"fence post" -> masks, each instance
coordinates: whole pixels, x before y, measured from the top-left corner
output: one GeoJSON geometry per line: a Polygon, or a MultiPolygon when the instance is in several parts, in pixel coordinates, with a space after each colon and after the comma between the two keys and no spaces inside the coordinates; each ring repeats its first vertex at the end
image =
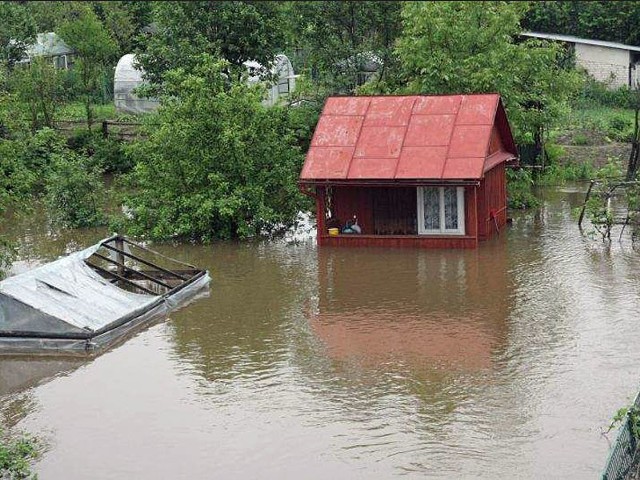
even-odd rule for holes
{"type": "Polygon", "coordinates": [[[102,123],[102,135],[104,139],[108,138],[108,121],[104,120],[102,123]]]}

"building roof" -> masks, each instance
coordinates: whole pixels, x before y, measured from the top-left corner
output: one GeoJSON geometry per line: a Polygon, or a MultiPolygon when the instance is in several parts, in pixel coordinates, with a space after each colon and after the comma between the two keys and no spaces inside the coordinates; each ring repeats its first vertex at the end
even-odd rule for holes
{"type": "Polygon", "coordinates": [[[47,33],[38,33],[36,37],[36,42],[28,47],[27,48],[25,53],[30,58],[41,56],[52,56],[69,54],[73,53],[73,49],[66,44],[57,34],[53,32],[47,33]]]}
{"type": "Polygon", "coordinates": [[[523,32],[521,35],[526,37],[560,41],[571,43],[577,43],[625,50],[637,52],[640,52],[640,46],[635,46],[614,42],[605,41],[590,39],[586,39],[568,35],[557,34],[536,32],[523,32]]]}
{"type": "Polygon", "coordinates": [[[497,164],[517,158],[517,152],[500,98],[499,94],[419,96],[382,96],[332,97],[327,100],[317,125],[300,177],[302,183],[334,180],[458,180],[482,178],[485,172],[497,164]],[[489,157],[489,149],[494,125],[499,132],[502,148],[489,157]]]}

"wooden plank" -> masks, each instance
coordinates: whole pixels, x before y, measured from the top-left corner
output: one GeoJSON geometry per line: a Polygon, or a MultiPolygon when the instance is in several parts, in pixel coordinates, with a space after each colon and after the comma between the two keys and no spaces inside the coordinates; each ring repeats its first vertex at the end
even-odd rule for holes
{"type": "Polygon", "coordinates": [[[189,279],[179,274],[174,271],[169,270],[152,263],[137,256],[132,254],[103,243],[102,245],[103,247],[122,254],[153,268],[164,272],[175,277],[185,281],[189,279]]]}
{"type": "Polygon", "coordinates": [[[449,248],[456,249],[460,248],[471,249],[476,248],[477,244],[477,237],[467,236],[441,236],[419,235],[386,235],[382,236],[372,235],[341,235],[333,237],[326,235],[319,237],[319,245],[323,246],[342,247],[376,247],[399,248],[449,248]]]}
{"type": "Polygon", "coordinates": [[[137,284],[134,282],[122,276],[96,265],[89,262],[85,260],[85,262],[91,267],[102,273],[109,275],[118,280],[126,283],[134,287],[139,289],[152,295],[157,296],[158,294],[147,288],[137,284]]]}
{"type": "Polygon", "coordinates": [[[92,255],[110,263],[114,264],[123,269],[123,272],[118,271],[118,274],[132,278],[141,277],[142,279],[146,279],[162,286],[171,290],[173,287],[160,280],[159,279],[148,274],[143,271],[133,269],[110,258],[102,255],[96,252],[92,255]]]}

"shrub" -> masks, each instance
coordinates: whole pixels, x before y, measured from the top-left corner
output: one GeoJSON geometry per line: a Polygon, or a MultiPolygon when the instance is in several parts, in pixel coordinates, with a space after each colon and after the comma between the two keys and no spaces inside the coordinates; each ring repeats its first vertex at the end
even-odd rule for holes
{"type": "Polygon", "coordinates": [[[55,155],[45,180],[45,202],[54,220],[62,226],[68,228],[75,228],[96,226],[104,224],[106,219],[102,209],[104,198],[104,187],[102,181],[102,172],[98,167],[90,165],[80,156],[73,152],[69,152],[65,155],[55,155]]]}
{"type": "Polygon", "coordinates": [[[605,83],[596,80],[592,77],[585,74],[585,78],[582,91],[576,98],[576,107],[581,108],[590,108],[596,105],[618,108],[629,108],[632,103],[633,97],[633,92],[627,87],[621,87],[617,89],[612,89],[605,83]]]}
{"type": "Polygon", "coordinates": [[[520,169],[516,170],[512,169],[507,169],[507,185],[508,207],[520,209],[525,208],[530,208],[538,206],[539,202],[532,192],[532,188],[534,183],[533,178],[530,172],[524,169],[520,169]]]}
{"type": "Polygon", "coordinates": [[[611,117],[608,122],[606,130],[607,136],[616,141],[625,142],[631,141],[633,136],[634,128],[633,122],[631,118],[619,114],[611,117]]]}
{"type": "Polygon", "coordinates": [[[159,125],[149,132],[149,139],[131,145],[128,149],[137,162],[128,180],[135,191],[126,197],[125,206],[132,212],[132,219],[124,221],[130,233],[158,238],[178,237],[205,240],[216,238],[242,238],[261,234],[291,224],[304,202],[296,183],[303,159],[291,121],[290,112],[286,107],[265,108],[261,103],[261,92],[241,82],[230,85],[222,71],[225,64],[203,54],[194,73],[186,75],[182,70],[171,71],[166,78],[167,96],[158,114],[159,125]]]}
{"type": "Polygon", "coordinates": [[[573,144],[579,146],[585,146],[589,144],[589,140],[586,134],[582,133],[576,133],[573,139],[573,144]]]}
{"type": "Polygon", "coordinates": [[[36,459],[40,453],[40,446],[37,440],[27,435],[23,435],[16,437],[12,437],[0,432],[0,478],[7,479],[17,479],[36,478],[32,475],[30,462],[36,459]]]}
{"type": "Polygon", "coordinates": [[[75,130],[74,133],[67,141],[68,147],[81,155],[91,158],[92,162],[103,170],[108,173],[121,173],[129,171],[132,167],[133,163],[131,159],[127,154],[122,142],[112,138],[104,138],[100,132],[92,131],[85,128],[75,130]]]}

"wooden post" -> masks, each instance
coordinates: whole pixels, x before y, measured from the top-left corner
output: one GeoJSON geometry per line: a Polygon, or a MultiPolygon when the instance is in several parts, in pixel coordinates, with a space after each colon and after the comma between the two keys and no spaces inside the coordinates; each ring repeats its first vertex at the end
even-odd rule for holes
{"type": "MultiPolygon", "coordinates": [[[[122,253],[116,252],[117,271],[118,275],[123,276],[125,272],[124,261],[124,257],[122,253]]],[[[118,237],[115,241],[115,245],[118,250],[124,250],[124,243],[122,238],[118,237]]]]}
{"type": "Polygon", "coordinates": [[[102,135],[104,139],[108,138],[108,120],[107,122],[106,120],[102,122],[102,135]]]}

